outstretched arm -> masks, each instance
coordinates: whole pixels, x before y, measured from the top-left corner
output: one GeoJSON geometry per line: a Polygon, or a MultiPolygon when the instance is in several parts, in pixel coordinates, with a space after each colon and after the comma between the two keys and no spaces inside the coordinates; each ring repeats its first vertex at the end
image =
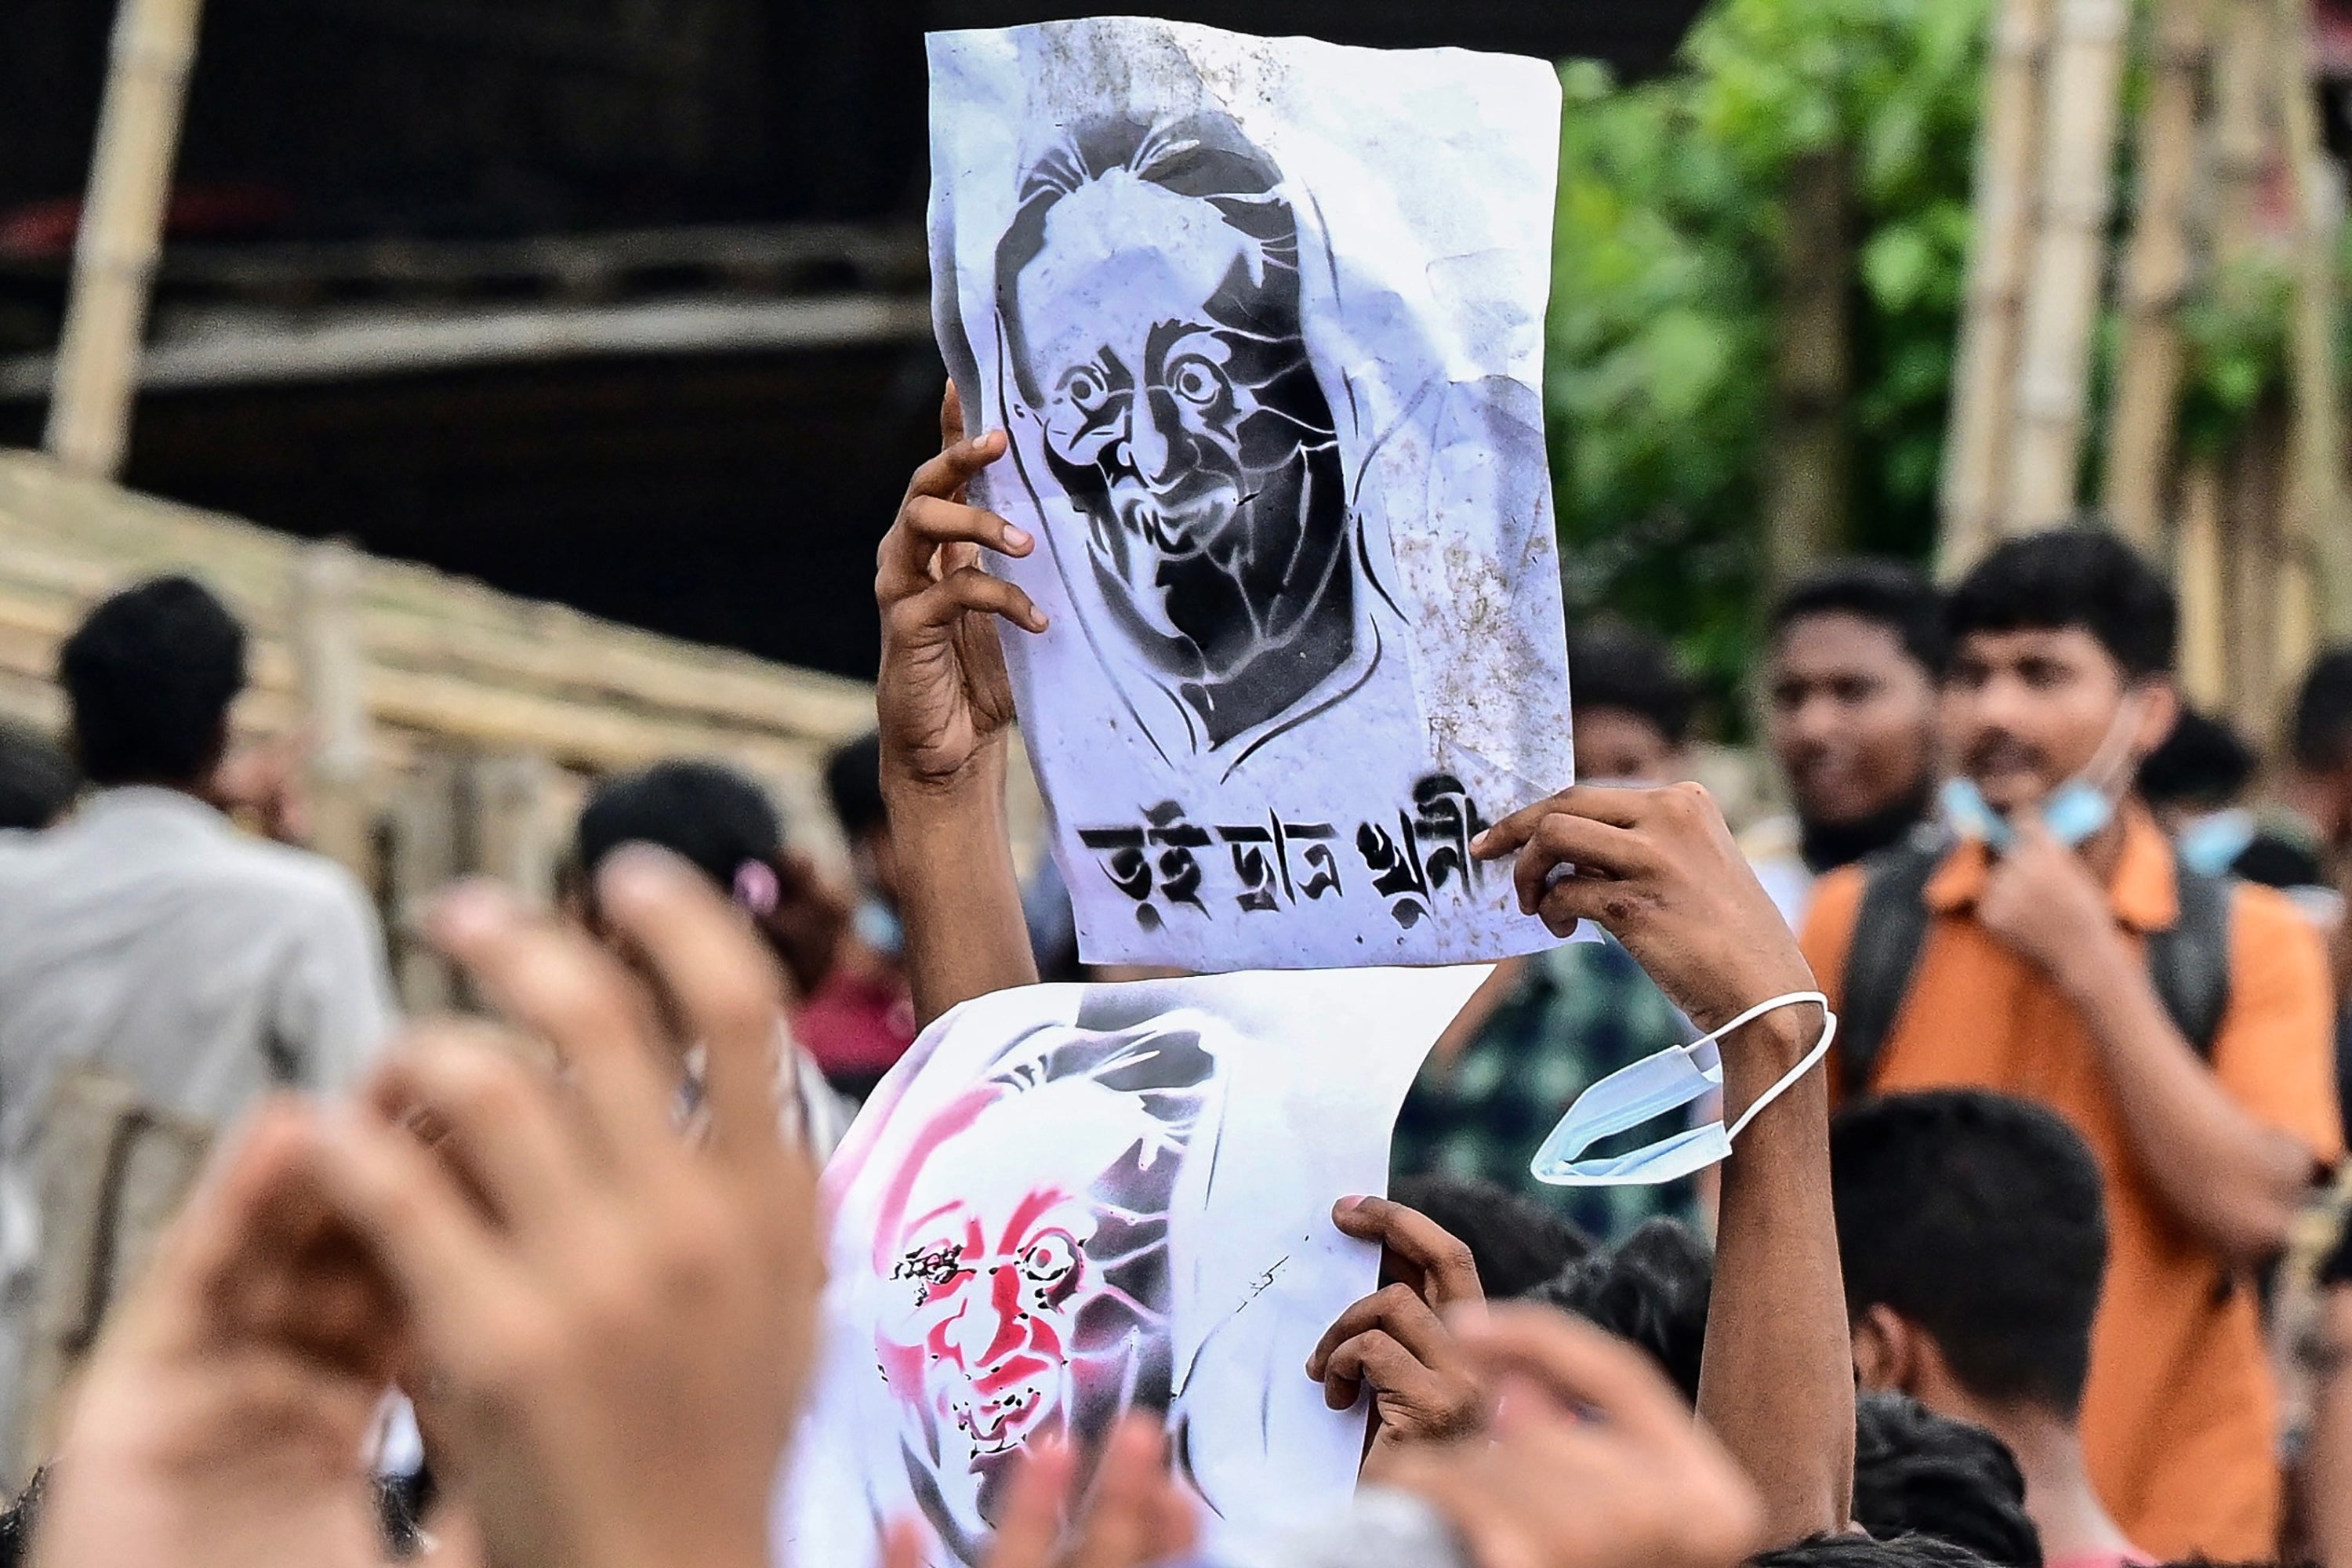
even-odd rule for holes
{"type": "MultiPolygon", "coordinates": [[[[1843,1528],[1850,1521],[1853,1431],[1853,1376],[1829,1181],[1826,1092],[1821,1074],[1810,1073],[1756,1117],[1724,1165],[1717,1264],[1699,1394],[1699,1413],[1764,1493],[1771,1546],[1843,1528]]],[[[1653,790],[1575,787],[1511,816],[1473,846],[1483,859],[1513,855],[1521,906],[1560,935],[1590,918],[1617,937],[1667,995],[1704,1029],[1717,1029],[1761,1000],[1817,988],[1797,946],[1703,788],[1682,784],[1653,790]]],[[[1734,1120],[1801,1061],[1824,1022],[1816,1005],[1771,1012],[1723,1040],[1727,1120],[1734,1120]]]]}
{"type": "Polygon", "coordinates": [[[950,384],[941,407],[942,451],[916,471],[896,520],[877,552],[877,595],[884,632],[877,699],[881,742],[881,783],[890,818],[911,988],[919,1022],[926,1025],[962,1001],[1037,979],[1023,915],[1005,816],[1004,787],[1013,700],[999,638],[1000,619],[1033,634],[1045,630],[1045,619],[1023,590],[982,568],[982,549],[1016,556],[1029,554],[1034,541],[1001,518],[963,502],[968,481],[1006,449],[1002,431],[965,440],[960,400],[950,384]]]}

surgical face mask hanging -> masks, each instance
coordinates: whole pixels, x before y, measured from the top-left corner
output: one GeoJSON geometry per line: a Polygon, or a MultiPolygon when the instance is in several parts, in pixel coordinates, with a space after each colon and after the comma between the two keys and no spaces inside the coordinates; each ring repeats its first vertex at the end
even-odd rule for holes
{"type": "Polygon", "coordinates": [[[1757,1115],[1821,1062],[1833,1045],[1838,1023],[1823,993],[1810,991],[1780,995],[1752,1007],[1713,1033],[1689,1045],[1669,1048],[1620,1068],[1585,1088],[1529,1163],[1531,1175],[1551,1185],[1594,1186],[1662,1184],[1688,1176],[1729,1156],[1734,1142],[1757,1115]],[[1596,1142],[1721,1091],[1724,1079],[1718,1041],[1772,1011],[1803,1004],[1822,1006],[1825,1019],[1820,1039],[1800,1062],[1753,1102],[1727,1129],[1720,1117],[1624,1153],[1587,1159],[1580,1157],[1596,1142]]]}
{"type": "Polygon", "coordinates": [[[2179,859],[2192,870],[2209,877],[2223,877],[2256,838],[2258,825],[2254,813],[2242,807],[2223,809],[2205,814],[2181,827],[2175,839],[2179,859]]]}
{"type": "MultiPolygon", "coordinates": [[[[2077,848],[2113,822],[2116,803],[2130,766],[2129,742],[2142,717],[2142,698],[2127,696],[2095,754],[2084,769],[2060,784],[2042,804],[2038,811],[2044,826],[2060,844],[2077,848]]],[[[1956,775],[1940,786],[1939,804],[1948,825],[1958,837],[1979,840],[1998,852],[2014,842],[2015,829],[2006,818],[1992,809],[1972,780],[1956,775]]]]}

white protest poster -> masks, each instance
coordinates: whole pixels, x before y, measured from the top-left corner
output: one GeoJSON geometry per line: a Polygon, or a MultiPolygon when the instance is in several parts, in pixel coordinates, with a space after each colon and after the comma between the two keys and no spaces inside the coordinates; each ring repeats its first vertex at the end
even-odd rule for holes
{"type": "Polygon", "coordinates": [[[1507,871],[1474,865],[1464,846],[1478,826],[1572,782],[1562,614],[1539,393],[1560,95],[1548,63],[1455,50],[1386,51],[1255,38],[1160,20],[1108,18],[930,37],[934,323],[972,429],[1004,427],[1012,444],[974,496],[1042,542],[1026,560],[991,563],[1029,592],[1054,623],[1043,637],[1003,636],[1087,959],[1209,970],[1464,962],[1538,950],[1551,939],[1515,908],[1507,871]]]}
{"type": "Polygon", "coordinates": [[[1200,1501],[1209,1540],[1255,1538],[1353,1489],[1366,1415],[1328,1410],[1304,1362],[1339,1312],[1377,1286],[1378,1248],[1341,1236],[1328,1217],[1338,1197],[1384,1192],[1391,1128],[1424,1054],[1488,970],[1463,968],[1242,974],[1112,985],[1031,986],[968,1002],[930,1026],[879,1087],[826,1169],[821,1192],[832,1223],[820,1370],[777,1510],[778,1561],[868,1568],[886,1526],[912,1520],[925,1531],[931,1568],[977,1565],[1024,1450],[1041,1436],[1069,1438],[1083,1456],[1129,1409],[1163,1414],[1178,1473],[1200,1501]]]}

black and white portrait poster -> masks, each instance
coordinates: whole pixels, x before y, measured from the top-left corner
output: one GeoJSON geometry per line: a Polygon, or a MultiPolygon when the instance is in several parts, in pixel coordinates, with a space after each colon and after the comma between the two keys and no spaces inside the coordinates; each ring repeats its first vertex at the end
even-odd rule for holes
{"type": "Polygon", "coordinates": [[[887,1525],[911,1520],[925,1532],[931,1568],[970,1568],[982,1561],[1012,1476],[1033,1441],[1063,1438],[1084,1458],[1123,1414],[1141,1409],[1164,1417],[1178,1473],[1200,1502],[1209,1538],[1253,1539],[1350,1494],[1363,1447],[1365,1411],[1332,1412],[1303,1365],[1328,1324],[1377,1284],[1378,1248],[1340,1235],[1328,1217],[1339,1196],[1384,1192],[1391,1128],[1420,1061],[1488,970],[1458,968],[1243,974],[1113,985],[1025,987],[966,1003],[930,1026],[877,1089],[825,1171],[822,1192],[831,1224],[821,1368],[777,1510],[778,1561],[866,1568],[887,1525]]]}
{"type": "Polygon", "coordinates": [[[1479,826],[1570,782],[1570,698],[1539,388],[1560,96],[1548,64],[1453,50],[1383,51],[1250,37],[1162,21],[1115,17],[930,37],[934,322],[972,429],[1004,427],[1012,443],[975,498],[1041,541],[1028,559],[998,563],[1052,618],[1044,636],[1003,637],[1087,959],[1202,970],[1461,962],[1533,951],[1550,940],[1515,907],[1507,873],[1474,864],[1465,846],[1479,826]]]}

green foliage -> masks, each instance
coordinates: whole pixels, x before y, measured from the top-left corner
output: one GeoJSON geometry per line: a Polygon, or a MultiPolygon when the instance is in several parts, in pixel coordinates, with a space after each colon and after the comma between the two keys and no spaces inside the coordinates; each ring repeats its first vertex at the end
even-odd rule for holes
{"type": "Polygon", "coordinates": [[[2202,458],[2217,458],[2266,395],[2284,386],[2288,352],[2287,331],[2294,286],[2284,257],[2258,252],[2222,272],[2185,300],[2181,313],[2184,361],[2179,438],[2184,454],[2202,458]]]}
{"type": "Polygon", "coordinates": [[[1837,149],[1851,167],[1854,264],[1852,501],[1857,544],[1917,554],[1927,547],[1969,217],[1969,178],[1985,31],[1984,0],[1719,0],[1687,42],[1680,75],[1620,90],[1592,64],[1568,64],[1547,379],[1556,484],[1571,615],[1603,605],[1670,631],[1718,690],[1738,678],[1748,654],[1762,558],[1757,521],[1769,442],[1782,199],[1800,157],[1837,149]]]}
{"type": "MultiPolygon", "coordinates": [[[[1850,397],[1841,413],[1852,458],[1845,479],[1853,547],[1922,557],[1929,551],[1971,219],[1971,184],[1990,0],[1717,0],[1685,43],[1680,73],[1622,90],[1591,63],[1563,65],[1564,118],[1546,376],[1552,459],[1570,616],[1606,607],[1670,633],[1717,694],[1727,694],[1749,664],[1763,575],[1760,508],[1774,441],[1772,384],[1783,252],[1782,213],[1801,159],[1836,153],[1849,177],[1850,397]]],[[[2182,451],[2218,455],[2286,384],[2293,282],[2290,256],[2266,246],[2241,263],[2200,279],[2183,310],[2182,451]]],[[[2111,309],[2097,326],[2087,481],[2093,482],[2120,327],[2111,309]]],[[[2147,89],[2145,47],[2124,89],[2126,126],[2147,89]]],[[[2113,222],[2118,252],[2128,224],[2131,146],[2124,137],[2125,188],[2113,222]]],[[[2352,278],[2352,227],[2339,235],[2338,277],[2352,278]]],[[[2337,353],[2352,362],[2352,310],[2337,353]]]]}

